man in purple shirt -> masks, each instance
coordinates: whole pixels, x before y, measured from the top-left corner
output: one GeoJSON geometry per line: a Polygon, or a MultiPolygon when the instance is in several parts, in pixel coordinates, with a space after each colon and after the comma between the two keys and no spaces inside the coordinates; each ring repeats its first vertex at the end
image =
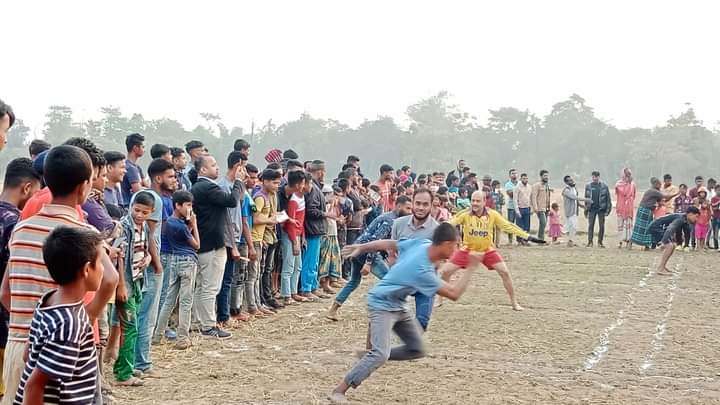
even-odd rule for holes
{"type": "Polygon", "coordinates": [[[142,189],[149,187],[149,183],[144,179],[144,175],[141,167],[137,164],[137,160],[143,156],[145,151],[144,140],[144,136],[136,133],[132,133],[126,137],[127,158],[126,163],[126,173],[122,182],[122,194],[125,206],[129,203],[133,194],[142,189]]]}

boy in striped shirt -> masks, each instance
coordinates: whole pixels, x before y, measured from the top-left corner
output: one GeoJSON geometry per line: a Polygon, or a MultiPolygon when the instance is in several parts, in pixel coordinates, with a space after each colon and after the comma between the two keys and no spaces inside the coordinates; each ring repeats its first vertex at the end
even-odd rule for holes
{"type": "Polygon", "coordinates": [[[96,291],[100,285],[103,272],[101,257],[104,248],[102,236],[94,230],[77,227],[60,226],[54,229],[45,241],[43,248],[44,262],[54,282],[58,284],[58,288],[49,291],[42,296],[34,313],[30,328],[28,357],[13,404],[92,404],[95,398],[97,371],[97,358],[92,327],[83,300],[88,291],[96,291]]]}

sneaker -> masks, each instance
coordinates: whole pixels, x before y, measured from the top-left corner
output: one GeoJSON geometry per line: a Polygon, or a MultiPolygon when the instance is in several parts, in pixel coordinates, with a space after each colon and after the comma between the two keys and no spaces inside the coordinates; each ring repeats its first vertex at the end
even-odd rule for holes
{"type": "Polygon", "coordinates": [[[201,335],[204,337],[212,338],[225,339],[232,337],[232,334],[221,329],[217,327],[213,327],[212,329],[206,330],[201,331],[201,335]]]}
{"type": "Polygon", "coordinates": [[[165,332],[165,336],[167,340],[176,340],[177,338],[177,333],[175,330],[171,329],[166,329],[165,332]]]}
{"type": "Polygon", "coordinates": [[[192,344],[190,340],[191,339],[180,339],[175,343],[174,348],[177,350],[186,350],[190,348],[192,344]]]}

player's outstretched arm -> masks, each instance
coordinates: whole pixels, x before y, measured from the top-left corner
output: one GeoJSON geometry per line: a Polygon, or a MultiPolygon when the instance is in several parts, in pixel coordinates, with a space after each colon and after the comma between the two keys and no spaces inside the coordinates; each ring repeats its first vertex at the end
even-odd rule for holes
{"type": "Polygon", "coordinates": [[[356,257],[364,253],[386,250],[384,251],[397,251],[397,241],[393,240],[379,240],[377,241],[369,242],[364,244],[348,245],[343,248],[341,252],[342,257],[345,258],[356,257]]]}

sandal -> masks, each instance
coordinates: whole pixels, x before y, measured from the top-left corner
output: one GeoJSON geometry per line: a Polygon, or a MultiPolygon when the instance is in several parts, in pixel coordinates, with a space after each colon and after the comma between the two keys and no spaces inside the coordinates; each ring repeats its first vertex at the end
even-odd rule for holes
{"type": "Polygon", "coordinates": [[[119,381],[118,380],[117,385],[122,386],[137,387],[144,386],[144,382],[142,379],[133,376],[127,380],[123,381],[119,381]]]}

